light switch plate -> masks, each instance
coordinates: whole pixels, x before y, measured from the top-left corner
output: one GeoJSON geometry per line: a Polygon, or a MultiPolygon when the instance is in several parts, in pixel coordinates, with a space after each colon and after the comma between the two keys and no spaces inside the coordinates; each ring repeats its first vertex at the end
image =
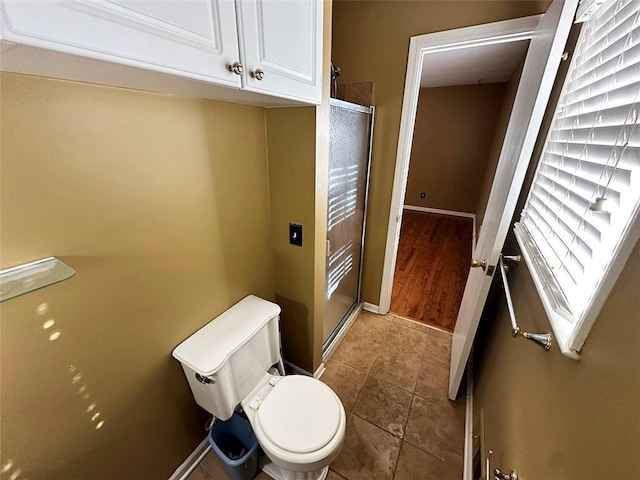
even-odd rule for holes
{"type": "Polygon", "coordinates": [[[293,245],[302,246],[302,224],[290,223],[289,226],[289,243],[293,245]]]}

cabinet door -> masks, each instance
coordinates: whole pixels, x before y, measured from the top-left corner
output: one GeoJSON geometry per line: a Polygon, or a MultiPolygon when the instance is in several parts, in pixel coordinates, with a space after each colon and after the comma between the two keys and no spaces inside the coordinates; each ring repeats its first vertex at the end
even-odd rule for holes
{"type": "Polygon", "coordinates": [[[234,87],[241,87],[241,77],[228,71],[227,66],[239,60],[234,2],[227,0],[192,0],[186,1],[146,0],[98,0],[86,1],[70,0],[16,1],[8,0],[3,2],[2,40],[8,41],[172,74],[234,87]]]}
{"type": "Polygon", "coordinates": [[[244,79],[247,90],[320,103],[322,91],[322,30],[323,0],[243,0],[237,3],[240,49],[245,71],[244,79]],[[254,76],[259,69],[263,72],[264,77],[254,76]]]}

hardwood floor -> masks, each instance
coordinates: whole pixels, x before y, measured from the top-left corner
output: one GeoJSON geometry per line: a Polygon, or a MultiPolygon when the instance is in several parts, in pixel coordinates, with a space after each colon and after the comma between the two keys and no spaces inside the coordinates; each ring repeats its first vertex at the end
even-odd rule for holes
{"type": "Polygon", "coordinates": [[[449,216],[409,210],[405,210],[402,221],[391,303],[391,312],[397,315],[414,319],[453,332],[471,261],[471,248],[473,221],[469,218],[449,216]]]}

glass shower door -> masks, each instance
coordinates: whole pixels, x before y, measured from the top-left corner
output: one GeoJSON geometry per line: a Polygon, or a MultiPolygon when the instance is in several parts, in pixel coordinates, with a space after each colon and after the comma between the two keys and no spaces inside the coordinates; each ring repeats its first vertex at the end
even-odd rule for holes
{"type": "Polygon", "coordinates": [[[325,348],[338,332],[342,323],[360,301],[360,281],[362,246],[364,237],[365,214],[373,108],[364,107],[331,98],[328,210],[326,277],[326,298],[323,339],[325,348]]]}

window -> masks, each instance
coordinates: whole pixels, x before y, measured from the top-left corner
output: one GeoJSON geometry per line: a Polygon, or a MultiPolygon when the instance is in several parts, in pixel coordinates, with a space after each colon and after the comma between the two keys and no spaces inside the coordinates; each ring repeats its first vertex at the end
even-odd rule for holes
{"type": "Polygon", "coordinates": [[[552,325],[556,339],[563,353],[576,358],[597,315],[638,237],[638,214],[640,199],[640,56],[640,0],[605,1],[583,26],[565,82],[520,221],[515,226],[515,233],[552,325]]]}

